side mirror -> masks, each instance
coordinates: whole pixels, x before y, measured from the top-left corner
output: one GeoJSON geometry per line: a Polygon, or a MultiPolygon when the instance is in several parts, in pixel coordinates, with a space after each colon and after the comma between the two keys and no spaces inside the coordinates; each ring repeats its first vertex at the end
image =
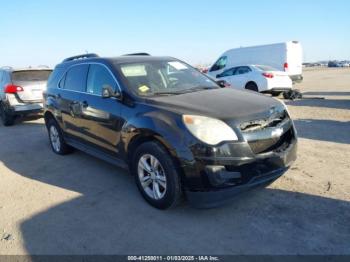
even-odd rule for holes
{"type": "Polygon", "coordinates": [[[230,87],[230,84],[224,80],[220,80],[215,82],[222,88],[230,87]]]}
{"type": "Polygon", "coordinates": [[[111,97],[117,98],[121,98],[121,93],[118,91],[120,90],[116,91],[111,87],[112,86],[107,85],[103,86],[102,91],[102,98],[113,98],[111,97]]]}

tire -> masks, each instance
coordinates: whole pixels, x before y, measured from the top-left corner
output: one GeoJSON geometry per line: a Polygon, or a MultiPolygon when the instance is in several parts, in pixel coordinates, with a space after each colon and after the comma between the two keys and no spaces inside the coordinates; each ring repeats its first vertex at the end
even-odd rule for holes
{"type": "Polygon", "coordinates": [[[248,90],[255,91],[255,92],[259,92],[258,87],[254,82],[250,82],[246,84],[245,88],[248,90]]]}
{"type": "Polygon", "coordinates": [[[4,126],[12,126],[14,123],[15,118],[12,114],[11,116],[8,112],[7,113],[3,105],[1,103],[0,106],[0,115],[2,122],[4,126]]]}
{"type": "Polygon", "coordinates": [[[279,95],[283,92],[277,91],[273,91],[272,93],[271,91],[271,95],[274,97],[276,97],[281,96],[279,95]]]}
{"type": "Polygon", "coordinates": [[[179,174],[173,160],[167,151],[157,142],[146,142],[138,147],[135,151],[131,165],[132,173],[135,177],[137,186],[141,194],[148,203],[154,207],[160,209],[167,209],[176,206],[180,201],[182,197],[182,192],[179,174]]]}
{"type": "Polygon", "coordinates": [[[54,152],[55,153],[59,155],[65,155],[71,152],[72,148],[68,145],[65,142],[62,133],[62,131],[59,126],[55,120],[51,118],[48,122],[47,125],[48,133],[49,135],[49,139],[51,147],[54,152]]]}

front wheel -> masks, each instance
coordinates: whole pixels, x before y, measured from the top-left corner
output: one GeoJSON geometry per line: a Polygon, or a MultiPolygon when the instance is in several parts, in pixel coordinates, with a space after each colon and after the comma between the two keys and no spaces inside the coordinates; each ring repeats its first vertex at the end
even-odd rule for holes
{"type": "Polygon", "coordinates": [[[182,193],[179,174],[173,160],[167,151],[159,144],[155,142],[148,142],[141,145],[135,152],[132,163],[132,172],[135,177],[136,183],[140,192],[146,201],[153,206],[159,209],[165,209],[176,206],[181,201],[182,193]]]}

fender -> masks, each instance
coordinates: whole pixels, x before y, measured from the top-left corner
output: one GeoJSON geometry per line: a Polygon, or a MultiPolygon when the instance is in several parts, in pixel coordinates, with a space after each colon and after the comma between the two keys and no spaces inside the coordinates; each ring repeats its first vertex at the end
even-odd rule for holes
{"type": "Polygon", "coordinates": [[[47,118],[46,117],[48,113],[51,113],[54,117],[56,121],[57,121],[61,128],[63,128],[62,116],[60,110],[59,111],[59,106],[54,95],[50,95],[44,94],[44,104],[43,102],[44,108],[44,112],[45,122],[47,118]]]}
{"type": "Polygon", "coordinates": [[[179,158],[181,163],[194,160],[192,153],[188,147],[184,145],[184,141],[186,141],[188,134],[184,130],[183,124],[180,116],[171,112],[150,111],[143,114],[135,116],[127,121],[122,128],[121,139],[122,139],[123,151],[128,155],[134,141],[141,139],[156,139],[165,146],[172,156],[176,158],[179,158]]]}

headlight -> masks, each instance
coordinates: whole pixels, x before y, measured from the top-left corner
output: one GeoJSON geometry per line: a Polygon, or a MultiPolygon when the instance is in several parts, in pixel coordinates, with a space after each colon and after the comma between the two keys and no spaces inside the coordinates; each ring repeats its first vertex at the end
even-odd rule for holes
{"type": "Polygon", "coordinates": [[[215,145],[223,141],[237,141],[238,137],[232,128],[222,121],[217,119],[202,116],[188,115],[183,115],[183,121],[188,130],[197,138],[202,141],[210,145],[215,145]]]}

